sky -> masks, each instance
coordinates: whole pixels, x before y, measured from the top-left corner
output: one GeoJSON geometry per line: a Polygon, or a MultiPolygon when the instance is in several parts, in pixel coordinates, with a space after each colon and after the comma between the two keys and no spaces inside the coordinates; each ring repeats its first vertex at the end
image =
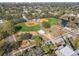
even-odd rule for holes
{"type": "Polygon", "coordinates": [[[0,2],[79,2],[79,0],[0,0],[0,2]]]}

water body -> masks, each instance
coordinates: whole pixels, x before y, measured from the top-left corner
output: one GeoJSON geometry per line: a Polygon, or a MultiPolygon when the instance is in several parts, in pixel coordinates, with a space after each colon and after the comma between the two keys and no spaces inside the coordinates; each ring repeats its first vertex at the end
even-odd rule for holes
{"type": "Polygon", "coordinates": [[[61,19],[61,23],[63,27],[66,27],[69,21],[64,19],[61,19]]]}

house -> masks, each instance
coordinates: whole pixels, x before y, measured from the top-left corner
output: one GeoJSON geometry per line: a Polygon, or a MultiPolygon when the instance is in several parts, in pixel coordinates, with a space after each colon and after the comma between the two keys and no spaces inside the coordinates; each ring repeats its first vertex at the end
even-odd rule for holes
{"type": "Polygon", "coordinates": [[[74,51],[73,50],[73,49],[66,45],[67,46],[62,46],[58,47],[58,49],[54,52],[58,55],[63,56],[78,56],[78,54],[74,51]]]}
{"type": "Polygon", "coordinates": [[[23,20],[24,18],[27,22],[28,20],[24,14],[22,14],[23,20]]]}
{"type": "Polygon", "coordinates": [[[3,21],[1,17],[0,18],[0,23],[3,23],[3,21]]]}
{"type": "Polygon", "coordinates": [[[37,32],[41,35],[45,35],[45,31],[44,30],[40,30],[37,32]]]}
{"type": "Polygon", "coordinates": [[[60,36],[56,38],[55,37],[55,41],[57,45],[64,44],[65,44],[63,37],[62,39],[61,36],[60,36]]]}
{"type": "Polygon", "coordinates": [[[74,17],[76,16],[76,15],[72,13],[70,14],[68,15],[74,17]]]}
{"type": "Polygon", "coordinates": [[[65,30],[71,31],[72,29],[68,27],[64,27],[64,31],[65,30]]]}
{"type": "Polygon", "coordinates": [[[79,14],[77,14],[77,17],[79,17],[79,14]]]}
{"type": "Polygon", "coordinates": [[[79,27],[79,13],[75,19],[75,22],[78,27],[79,27]]]}

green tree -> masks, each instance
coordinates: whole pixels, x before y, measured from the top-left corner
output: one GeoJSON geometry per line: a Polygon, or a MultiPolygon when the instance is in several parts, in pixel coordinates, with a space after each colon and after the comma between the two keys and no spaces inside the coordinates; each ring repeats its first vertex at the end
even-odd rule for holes
{"type": "Polygon", "coordinates": [[[79,48],[79,37],[78,37],[72,41],[73,45],[75,49],[79,48]]]}
{"type": "Polygon", "coordinates": [[[43,41],[42,39],[43,38],[39,36],[35,36],[34,35],[33,40],[35,40],[36,45],[39,46],[41,45],[43,41]]]}
{"type": "Polygon", "coordinates": [[[42,25],[44,28],[50,28],[52,26],[47,22],[43,22],[42,25]]]}
{"type": "Polygon", "coordinates": [[[44,52],[50,55],[56,55],[55,52],[55,47],[52,43],[48,43],[46,44],[42,47],[42,48],[44,52]]]}

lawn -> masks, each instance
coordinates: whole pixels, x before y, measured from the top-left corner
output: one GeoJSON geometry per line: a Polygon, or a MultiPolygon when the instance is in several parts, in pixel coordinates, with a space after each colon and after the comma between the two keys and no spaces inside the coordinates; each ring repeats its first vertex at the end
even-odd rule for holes
{"type": "Polygon", "coordinates": [[[37,31],[41,29],[39,28],[41,28],[39,24],[34,26],[28,26],[23,23],[18,24],[16,25],[16,29],[19,29],[19,27],[21,31],[37,31]]]}
{"type": "Polygon", "coordinates": [[[52,25],[56,25],[58,23],[58,19],[54,18],[48,18],[48,23],[52,25]]]}

